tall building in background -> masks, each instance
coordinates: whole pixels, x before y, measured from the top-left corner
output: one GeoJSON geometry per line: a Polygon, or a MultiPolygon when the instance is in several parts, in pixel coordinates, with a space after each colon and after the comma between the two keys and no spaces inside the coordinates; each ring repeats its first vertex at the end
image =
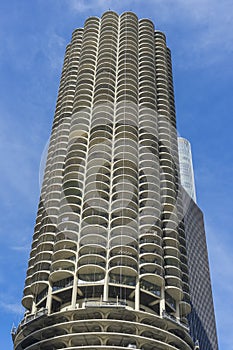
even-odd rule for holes
{"type": "Polygon", "coordinates": [[[186,209],[184,219],[186,239],[186,244],[188,260],[189,278],[191,305],[191,312],[188,316],[191,334],[193,339],[197,339],[201,350],[218,350],[218,345],[216,327],[215,317],[211,285],[208,256],[205,231],[203,218],[203,214],[195,202],[190,197],[186,191],[183,191],[183,204],[186,209]]]}
{"type": "Polygon", "coordinates": [[[191,146],[188,140],[178,136],[178,146],[180,170],[180,178],[182,189],[181,189],[183,201],[184,219],[188,263],[191,307],[191,311],[188,317],[192,338],[200,345],[200,349],[209,350],[218,350],[218,345],[216,327],[215,317],[210,276],[209,264],[203,215],[196,202],[195,182],[192,159],[191,146]]]}
{"type": "Polygon", "coordinates": [[[186,139],[182,137],[178,137],[178,146],[179,156],[180,174],[180,178],[181,184],[193,200],[196,202],[196,196],[195,185],[193,168],[192,155],[190,142],[186,139]]]}
{"type": "Polygon", "coordinates": [[[173,88],[171,58],[164,34],[155,30],[153,23],[147,19],[139,20],[133,12],[126,12],[120,16],[109,10],[101,18],[91,17],[86,20],[84,28],[75,30],[70,44],[67,46],[38,210],[22,303],[27,310],[23,320],[13,334],[15,350],[85,349],[89,350],[106,349],[119,350],[125,348],[148,350],[194,350],[187,317],[191,310],[185,227],[185,210],[180,183],[176,122],[173,88]]]}

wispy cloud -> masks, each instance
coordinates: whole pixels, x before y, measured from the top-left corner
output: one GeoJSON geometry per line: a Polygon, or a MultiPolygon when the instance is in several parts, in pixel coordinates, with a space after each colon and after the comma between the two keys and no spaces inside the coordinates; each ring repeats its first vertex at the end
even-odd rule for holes
{"type": "Polygon", "coordinates": [[[66,44],[66,40],[55,32],[51,32],[53,33],[49,33],[47,37],[48,37],[47,47],[43,48],[44,53],[48,58],[52,69],[60,69],[63,57],[65,44],[66,44]]]}
{"type": "Polygon", "coordinates": [[[24,309],[20,304],[16,303],[10,303],[0,302],[0,307],[4,309],[6,311],[14,314],[21,315],[24,313],[24,309]]]}
{"type": "MultiPolygon", "coordinates": [[[[87,1],[83,0],[70,0],[72,1],[68,1],[72,9],[78,12],[84,12],[88,11],[92,9],[99,10],[106,10],[109,8],[111,8],[114,3],[112,0],[91,0],[87,1]]],[[[115,7],[117,2],[118,1],[115,1],[115,7]]]]}
{"type": "Polygon", "coordinates": [[[0,296],[0,308],[5,311],[8,312],[20,315],[23,313],[24,313],[24,309],[20,302],[16,300],[16,298],[11,294],[9,295],[5,293],[1,293],[0,296]]]}
{"type": "Polygon", "coordinates": [[[18,246],[14,246],[10,247],[11,250],[19,252],[28,252],[30,248],[30,245],[20,246],[20,245],[18,246]]]}
{"type": "Polygon", "coordinates": [[[38,60],[40,65],[45,57],[48,61],[48,72],[53,73],[54,70],[60,69],[63,57],[65,44],[66,40],[55,31],[55,29],[49,27],[43,32],[41,31],[25,32],[23,37],[17,36],[17,40],[14,32],[8,31],[7,35],[8,36],[4,35],[4,31],[0,32],[0,39],[2,44],[0,48],[0,63],[5,60],[6,56],[10,64],[15,70],[24,72],[26,71],[33,70],[38,60]]]}
{"type": "Polygon", "coordinates": [[[119,0],[91,0],[87,1],[83,0],[69,0],[67,3],[70,9],[79,13],[85,13],[88,15],[94,15],[110,9],[120,12],[132,10],[138,13],[139,17],[145,16],[157,21],[161,27],[166,29],[169,33],[169,26],[173,31],[173,35],[178,41],[180,56],[185,57],[182,61],[182,66],[185,67],[184,62],[186,57],[188,57],[187,64],[187,68],[196,63],[203,66],[212,65],[226,58],[227,54],[232,53],[233,49],[230,44],[233,40],[233,17],[232,4],[230,0],[225,0],[221,1],[215,0],[149,0],[130,0],[126,2],[119,0]],[[179,31],[179,37],[177,37],[179,31]]]}
{"type": "Polygon", "coordinates": [[[233,39],[233,18],[232,3],[227,0],[220,1],[214,0],[191,0],[187,1],[183,0],[178,0],[181,16],[187,20],[191,25],[195,26],[194,36],[196,39],[192,46],[194,53],[198,52],[202,54],[202,59],[200,56],[200,59],[204,60],[207,53],[208,55],[208,63],[214,63],[225,57],[226,53],[232,53],[233,51],[231,43],[233,39]],[[211,57],[209,53],[212,52],[211,57]]]}

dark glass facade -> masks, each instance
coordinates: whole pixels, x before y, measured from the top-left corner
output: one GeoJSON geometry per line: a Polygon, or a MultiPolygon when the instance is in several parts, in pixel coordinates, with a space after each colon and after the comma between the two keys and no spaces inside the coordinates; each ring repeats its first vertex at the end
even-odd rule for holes
{"type": "Polygon", "coordinates": [[[192,310],[188,317],[191,334],[194,340],[199,342],[200,350],[218,350],[218,345],[216,327],[215,317],[211,285],[208,256],[204,223],[203,217],[203,213],[197,205],[184,190],[183,194],[185,214],[184,218],[186,237],[186,244],[188,260],[190,293],[192,310]]]}

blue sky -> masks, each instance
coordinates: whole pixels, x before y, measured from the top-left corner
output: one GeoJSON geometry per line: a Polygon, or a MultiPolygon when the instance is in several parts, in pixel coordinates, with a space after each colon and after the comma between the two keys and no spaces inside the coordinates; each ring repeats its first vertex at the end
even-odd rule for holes
{"type": "Polygon", "coordinates": [[[10,331],[13,321],[16,325],[21,319],[23,311],[20,304],[39,194],[39,165],[44,147],[48,139],[52,122],[65,47],[69,41],[73,30],[83,25],[85,18],[92,15],[100,16],[104,11],[110,8],[119,12],[134,10],[140,18],[149,17],[155,22],[156,28],[166,33],[168,45],[172,51],[177,114],[179,133],[191,141],[193,154],[198,202],[205,215],[206,227],[220,350],[231,350],[233,341],[232,327],[233,293],[233,256],[232,252],[233,240],[232,230],[233,224],[232,205],[233,191],[232,184],[233,162],[232,114],[233,108],[233,8],[231,0],[124,0],[104,0],[1,0],[0,5],[0,95],[0,147],[2,167],[0,174],[0,201],[1,213],[0,238],[1,249],[0,264],[0,318],[1,326],[0,335],[1,349],[8,350],[12,349],[10,331]]]}

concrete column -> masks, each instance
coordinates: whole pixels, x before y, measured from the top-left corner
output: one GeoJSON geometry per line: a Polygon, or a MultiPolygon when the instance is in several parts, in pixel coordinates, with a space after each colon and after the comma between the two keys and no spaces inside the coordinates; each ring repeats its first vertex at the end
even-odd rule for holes
{"type": "Polygon", "coordinates": [[[165,289],[163,285],[161,288],[161,293],[160,308],[160,317],[162,317],[163,313],[164,310],[165,312],[165,289]]]}
{"type": "Polygon", "coordinates": [[[51,313],[52,301],[52,286],[49,286],[48,288],[48,292],[46,304],[46,307],[48,311],[48,315],[49,314],[51,313]]]}
{"type": "Polygon", "coordinates": [[[135,288],[135,310],[139,311],[140,309],[140,282],[138,277],[135,288]]]}
{"type": "Polygon", "coordinates": [[[37,310],[35,301],[33,301],[32,306],[32,308],[31,313],[35,313],[37,310]]]}
{"type": "Polygon", "coordinates": [[[76,275],[75,274],[73,283],[72,296],[71,307],[74,308],[76,307],[77,293],[77,283],[78,279],[76,275]]]}
{"type": "Polygon", "coordinates": [[[179,321],[180,317],[180,309],[179,308],[180,302],[177,301],[176,304],[176,311],[175,316],[179,321]]]}
{"type": "Polygon", "coordinates": [[[104,301],[108,301],[108,282],[109,278],[108,276],[108,272],[106,272],[106,274],[104,284],[103,299],[104,301]]]}

